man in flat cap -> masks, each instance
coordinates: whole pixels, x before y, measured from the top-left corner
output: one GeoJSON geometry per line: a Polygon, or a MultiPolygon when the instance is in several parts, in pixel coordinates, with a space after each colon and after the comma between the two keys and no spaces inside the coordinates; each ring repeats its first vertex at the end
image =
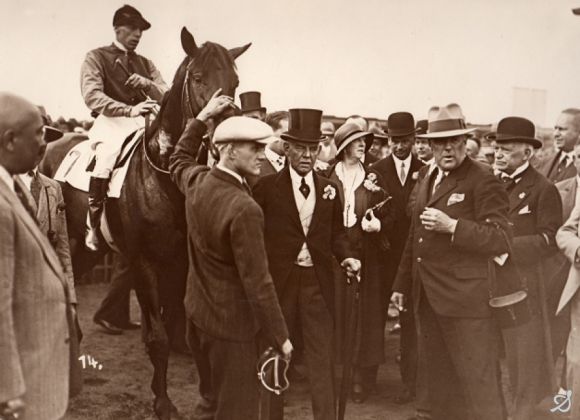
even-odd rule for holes
{"type": "Polygon", "coordinates": [[[126,5],[114,12],[113,25],[116,38],[112,45],[95,49],[87,54],[81,68],[81,90],[85,103],[97,119],[89,134],[91,141],[95,142],[97,157],[89,187],[89,215],[90,229],[87,236],[86,244],[89,249],[97,250],[99,246],[97,233],[112,169],[123,142],[128,135],[144,125],[143,116],[152,112],[168,88],[152,61],[135,52],[144,31],[150,28],[150,23],[133,7],[126,5]]]}
{"type": "Polygon", "coordinates": [[[259,396],[256,374],[257,350],[256,336],[259,330],[264,340],[289,358],[292,347],[269,271],[264,242],[264,219],[262,211],[253,199],[244,177],[258,174],[264,157],[264,147],[273,135],[271,128],[263,122],[245,117],[230,117],[216,127],[213,140],[220,152],[220,160],[214,168],[197,164],[195,155],[207,130],[206,123],[233,106],[232,98],[219,95],[217,91],[196,118],[189,121],[170,159],[171,177],[185,196],[185,201],[189,248],[189,269],[186,293],[184,301],[187,315],[187,339],[193,353],[200,377],[199,389],[201,400],[196,409],[200,418],[220,420],[242,419],[257,420],[259,396]]]}
{"type": "Polygon", "coordinates": [[[525,324],[517,327],[502,330],[505,344],[505,350],[514,402],[513,420],[526,420],[532,418],[535,405],[542,396],[542,386],[548,382],[547,377],[544,340],[544,319],[548,320],[548,314],[544,313],[546,298],[545,287],[543,283],[550,273],[545,272],[544,261],[558,251],[555,238],[557,230],[562,224],[562,207],[560,197],[556,186],[530,166],[529,161],[533,155],[533,151],[542,147],[542,142],[535,138],[535,128],[532,122],[524,118],[516,117],[506,117],[499,122],[496,133],[489,134],[487,138],[495,142],[495,168],[509,196],[510,203],[509,216],[513,231],[513,260],[517,265],[527,291],[532,312],[532,320],[525,324]]]}
{"type": "Polygon", "coordinates": [[[505,189],[489,170],[466,156],[467,129],[459,105],[452,104],[445,107],[433,107],[429,112],[428,137],[434,153],[437,169],[420,181],[408,238],[394,284],[392,302],[402,311],[414,311],[418,326],[419,355],[426,358],[428,392],[433,420],[495,420],[504,418],[498,374],[498,348],[496,326],[492,319],[489,304],[488,259],[494,256],[506,256],[508,245],[501,230],[509,233],[508,209],[509,200],[505,189]],[[406,303],[407,296],[412,296],[413,307],[406,303]]]}
{"type": "MultiPolygon", "coordinates": [[[[353,279],[360,270],[360,261],[355,259],[343,226],[342,207],[336,184],[316,174],[313,169],[319,150],[319,143],[325,139],[320,130],[322,111],[310,109],[290,109],[289,129],[281,135],[289,165],[280,172],[260,179],[254,188],[254,197],[263,210],[265,219],[265,240],[269,266],[282,309],[292,337],[302,333],[304,357],[310,380],[314,420],[334,420],[336,416],[334,392],[333,363],[333,312],[334,300],[333,259],[334,257],[353,279]]],[[[283,418],[283,402],[281,397],[273,397],[270,409],[270,420],[283,418]]]]}

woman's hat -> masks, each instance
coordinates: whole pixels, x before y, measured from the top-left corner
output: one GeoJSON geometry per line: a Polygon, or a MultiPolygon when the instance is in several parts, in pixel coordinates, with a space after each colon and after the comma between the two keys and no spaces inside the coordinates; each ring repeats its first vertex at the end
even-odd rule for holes
{"type": "Polygon", "coordinates": [[[359,125],[352,123],[345,123],[336,131],[334,139],[337,149],[337,155],[343,150],[350,144],[357,139],[364,138],[367,151],[372,142],[374,137],[373,133],[364,131],[360,129],[359,125]]]}

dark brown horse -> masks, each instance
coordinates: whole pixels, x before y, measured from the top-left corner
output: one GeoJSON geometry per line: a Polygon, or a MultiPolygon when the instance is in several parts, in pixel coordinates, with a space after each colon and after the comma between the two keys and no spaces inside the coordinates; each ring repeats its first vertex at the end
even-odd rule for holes
{"type": "MultiPolygon", "coordinates": [[[[166,170],[166,162],[182,132],[187,119],[198,114],[219,87],[222,93],[233,97],[239,83],[234,60],[251,45],[229,50],[211,41],[197,47],[192,35],[183,27],[181,35],[182,46],[187,55],[176,72],[171,89],[164,98],[157,118],[146,131],[143,141],[138,145],[129,165],[127,176],[119,199],[107,201],[106,211],[115,242],[130,262],[136,279],[135,289],[142,312],[143,337],[154,371],[151,387],[155,396],[154,410],[159,419],[166,420],[176,410],[168,397],[166,379],[169,349],[179,317],[183,317],[183,301],[187,268],[187,245],[183,197],[171,181],[166,170]]],[[[65,184],[63,190],[67,199],[67,213],[72,240],[77,243],[75,256],[77,275],[93,262],[94,256],[90,256],[89,264],[78,263],[79,257],[85,258],[83,248],[87,206],[87,194],[65,184]]],[[[65,154],[79,139],[73,136],[48,147],[45,161],[41,167],[44,172],[53,175],[65,154]]]]}

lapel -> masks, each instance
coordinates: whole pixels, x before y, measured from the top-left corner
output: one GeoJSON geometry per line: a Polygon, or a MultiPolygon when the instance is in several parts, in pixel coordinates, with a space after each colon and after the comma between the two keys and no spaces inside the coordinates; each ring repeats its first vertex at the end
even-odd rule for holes
{"type": "Polygon", "coordinates": [[[290,175],[289,167],[287,165],[278,175],[276,181],[278,188],[278,194],[282,204],[282,207],[288,216],[300,231],[303,232],[302,226],[300,222],[298,210],[297,208],[292,185],[292,181],[290,175]]]}
{"type": "Polygon", "coordinates": [[[525,170],[520,180],[513,188],[509,193],[510,203],[509,213],[511,214],[520,208],[521,204],[529,199],[531,192],[535,182],[536,178],[535,170],[530,166],[525,170]]]}
{"type": "Polygon", "coordinates": [[[39,173],[38,175],[41,186],[40,194],[39,198],[37,214],[37,218],[42,231],[45,231],[46,226],[48,223],[48,219],[52,217],[51,211],[53,206],[57,204],[56,202],[52,204],[48,201],[53,194],[53,186],[45,180],[43,176],[39,173]]]}
{"type": "MultiPolygon", "coordinates": [[[[0,195],[4,197],[15,211],[15,213],[26,227],[39,244],[46,259],[65,287],[63,272],[59,261],[47,238],[41,232],[35,222],[28,213],[16,195],[9,188],[4,182],[0,181],[0,195]]],[[[16,176],[13,182],[18,183],[25,192],[26,188],[16,176]]]]}
{"type": "Polygon", "coordinates": [[[422,168],[420,167],[424,166],[422,162],[412,154],[411,153],[411,158],[409,170],[405,181],[404,188],[409,187],[409,185],[416,181],[418,177],[418,171],[422,168]],[[413,174],[417,172],[417,178],[413,180],[413,174]]]}
{"type": "MultiPolygon", "coordinates": [[[[459,180],[463,179],[466,175],[469,168],[472,164],[469,157],[465,157],[464,161],[463,161],[459,167],[449,173],[443,180],[435,192],[427,202],[427,207],[432,205],[451,191],[456,188],[459,180]]],[[[435,172],[434,170],[431,176],[434,176],[435,172]]],[[[430,177],[425,177],[428,179],[430,177]]],[[[426,187],[429,188],[429,185],[426,187]]]]}
{"type": "Polygon", "coordinates": [[[312,171],[314,181],[316,198],[314,210],[312,220],[310,226],[308,230],[308,236],[315,229],[318,223],[321,218],[320,214],[323,200],[322,195],[323,185],[327,183],[314,171],[312,171]]]}

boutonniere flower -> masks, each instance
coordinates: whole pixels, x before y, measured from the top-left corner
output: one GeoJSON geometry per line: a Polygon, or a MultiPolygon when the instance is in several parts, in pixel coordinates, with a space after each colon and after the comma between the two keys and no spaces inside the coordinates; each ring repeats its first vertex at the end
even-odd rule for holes
{"type": "Polygon", "coordinates": [[[418,171],[416,171],[412,173],[412,180],[416,180],[415,181],[418,179],[419,175],[418,171]]]}
{"type": "Polygon", "coordinates": [[[377,185],[377,177],[375,173],[369,172],[363,183],[364,188],[370,191],[371,192],[375,192],[380,191],[383,189],[381,187],[377,185]]]}
{"type": "Polygon", "coordinates": [[[336,189],[331,185],[327,185],[324,189],[323,193],[322,198],[326,200],[334,200],[334,199],[336,196],[336,189]]]}

